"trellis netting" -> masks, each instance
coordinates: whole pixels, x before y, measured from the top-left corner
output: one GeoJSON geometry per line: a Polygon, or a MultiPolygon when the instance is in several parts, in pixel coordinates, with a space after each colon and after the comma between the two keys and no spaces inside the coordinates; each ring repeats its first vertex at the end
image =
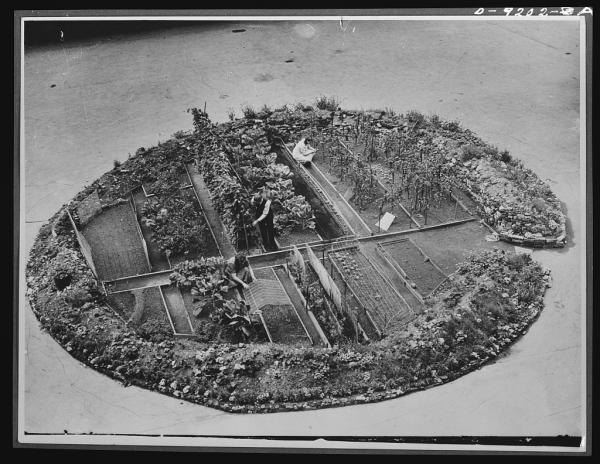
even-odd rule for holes
{"type": "Polygon", "coordinates": [[[311,266],[317,275],[323,287],[339,311],[346,315],[349,318],[353,325],[355,333],[358,334],[358,330],[356,316],[353,312],[344,302],[340,291],[337,285],[323,264],[312,250],[311,248],[307,246],[307,253],[311,266]]]}

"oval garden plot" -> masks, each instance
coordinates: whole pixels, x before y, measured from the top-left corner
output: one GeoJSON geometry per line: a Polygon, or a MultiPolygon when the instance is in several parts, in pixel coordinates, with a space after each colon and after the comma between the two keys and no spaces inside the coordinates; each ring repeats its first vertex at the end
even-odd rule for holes
{"type": "Polygon", "coordinates": [[[180,132],[156,147],[142,148],[87,187],[43,226],[33,246],[27,268],[27,296],[42,326],[76,358],[115,379],[229,411],[264,412],[344,405],[390,398],[457,378],[495,357],[529,327],[543,307],[543,295],[551,277],[527,254],[515,254],[511,246],[560,247],[566,243],[565,220],[558,201],[546,184],[510,154],[489,145],[456,122],[447,122],[412,111],[404,115],[381,111],[343,111],[321,98],[316,106],[299,105],[256,111],[246,107],[245,117],[215,125],[204,111],[192,110],[194,131],[180,132]],[[259,214],[251,200],[266,187],[271,193],[276,251],[252,223],[259,214]],[[243,287],[231,283],[233,257],[246,256],[252,281],[243,287]],[[300,165],[293,157],[295,143],[307,136],[317,151],[310,164],[300,165]]]}

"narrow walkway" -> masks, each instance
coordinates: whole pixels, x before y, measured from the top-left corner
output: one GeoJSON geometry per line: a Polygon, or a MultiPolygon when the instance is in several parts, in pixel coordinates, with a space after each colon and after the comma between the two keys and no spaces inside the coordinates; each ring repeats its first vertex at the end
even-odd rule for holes
{"type": "Polygon", "coordinates": [[[165,285],[170,284],[170,278],[171,270],[166,270],[154,273],[144,274],[103,282],[108,293],[112,293],[124,291],[129,291],[135,289],[145,288],[165,285]]]}
{"type": "Polygon", "coordinates": [[[304,301],[298,289],[282,265],[276,267],[272,267],[294,307],[309,335],[314,346],[323,347],[327,347],[326,343],[322,340],[318,330],[309,316],[304,304],[304,301]]]}
{"type": "Polygon", "coordinates": [[[332,202],[335,208],[358,237],[365,237],[371,235],[371,231],[362,220],[357,213],[347,202],[343,197],[318,169],[313,163],[309,166],[305,167],[306,170],[325,193],[332,202]]]}
{"type": "Polygon", "coordinates": [[[232,244],[218,213],[213,207],[209,191],[194,162],[187,165],[188,172],[198,199],[206,217],[209,226],[213,233],[218,246],[223,257],[227,259],[235,255],[236,251],[232,244]]]}
{"type": "Polygon", "coordinates": [[[180,334],[190,335],[194,333],[193,328],[186,309],[184,301],[179,288],[168,286],[161,287],[161,291],[164,297],[166,307],[169,314],[175,330],[175,333],[180,334]]]}

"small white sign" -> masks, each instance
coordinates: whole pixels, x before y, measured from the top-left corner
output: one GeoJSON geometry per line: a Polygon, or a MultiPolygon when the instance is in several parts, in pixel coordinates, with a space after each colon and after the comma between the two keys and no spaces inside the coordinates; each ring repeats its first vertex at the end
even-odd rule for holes
{"type": "Polygon", "coordinates": [[[388,212],[386,212],[381,218],[379,222],[375,224],[377,227],[384,231],[387,231],[393,222],[396,216],[393,215],[388,212]]]}

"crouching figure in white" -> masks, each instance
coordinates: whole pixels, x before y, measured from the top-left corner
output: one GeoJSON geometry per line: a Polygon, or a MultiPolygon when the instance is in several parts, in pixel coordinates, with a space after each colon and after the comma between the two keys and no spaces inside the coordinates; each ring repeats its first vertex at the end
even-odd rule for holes
{"type": "Polygon", "coordinates": [[[310,140],[311,141],[309,137],[305,137],[300,140],[296,145],[293,150],[292,155],[295,160],[302,164],[310,163],[312,160],[317,150],[310,145],[310,140]]]}

